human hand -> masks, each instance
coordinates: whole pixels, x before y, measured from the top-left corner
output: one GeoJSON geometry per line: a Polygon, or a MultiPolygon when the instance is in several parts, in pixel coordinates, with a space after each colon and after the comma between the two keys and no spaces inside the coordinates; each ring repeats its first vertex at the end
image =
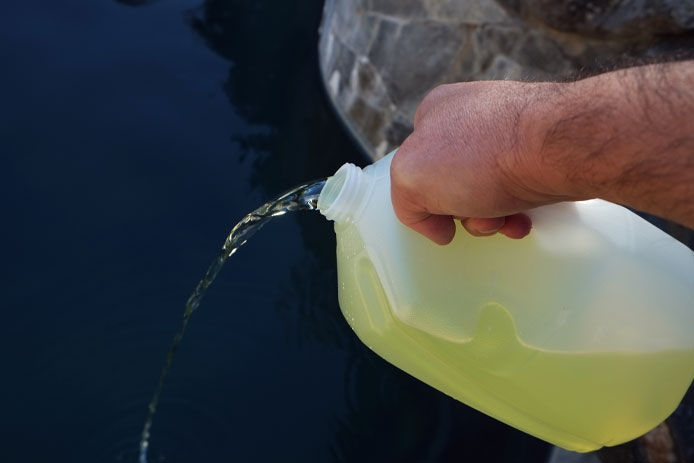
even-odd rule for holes
{"type": "Polygon", "coordinates": [[[561,201],[600,198],[659,216],[694,229],[694,98],[694,60],[624,69],[569,83],[526,83],[510,81],[485,81],[444,85],[436,88],[422,101],[415,115],[414,130],[398,150],[391,163],[391,196],[395,213],[403,223],[440,244],[450,243],[455,233],[454,219],[461,219],[467,231],[474,235],[487,235],[499,232],[511,238],[521,238],[530,232],[530,219],[521,212],[535,207],[561,201]]]}
{"type": "Polygon", "coordinates": [[[455,233],[454,219],[460,219],[468,232],[476,236],[484,236],[499,232],[511,238],[521,238],[530,232],[531,220],[521,211],[563,199],[560,195],[551,194],[549,188],[537,188],[537,172],[533,172],[533,159],[529,154],[540,141],[526,114],[536,105],[547,84],[532,84],[508,81],[463,83],[438,86],[422,101],[415,115],[413,132],[396,152],[391,165],[391,195],[395,213],[403,223],[440,244],[446,244],[452,240],[455,233]]]}

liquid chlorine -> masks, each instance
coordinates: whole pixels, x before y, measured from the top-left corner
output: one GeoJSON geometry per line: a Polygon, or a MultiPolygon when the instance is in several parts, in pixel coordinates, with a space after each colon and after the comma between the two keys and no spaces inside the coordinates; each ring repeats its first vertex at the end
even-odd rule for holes
{"type": "Polygon", "coordinates": [[[440,247],[399,223],[391,206],[389,168],[393,153],[363,170],[346,164],[327,182],[318,199],[318,208],[327,218],[335,221],[340,305],[344,315],[360,339],[383,358],[444,393],[510,425],[566,449],[583,452],[622,443],[642,435],[663,421],[676,407],[694,378],[694,254],[686,247],[623,207],[599,200],[545,206],[529,212],[535,226],[530,235],[520,241],[499,237],[475,238],[459,230],[451,244],[440,247]]]}

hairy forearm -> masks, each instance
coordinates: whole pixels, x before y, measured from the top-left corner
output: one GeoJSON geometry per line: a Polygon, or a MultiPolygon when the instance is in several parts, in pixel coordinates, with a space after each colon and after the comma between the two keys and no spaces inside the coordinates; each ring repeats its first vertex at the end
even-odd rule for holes
{"type": "Polygon", "coordinates": [[[545,97],[538,104],[544,108],[535,124],[538,128],[533,146],[537,156],[536,165],[545,165],[553,177],[549,183],[556,195],[579,199],[598,197],[622,204],[669,219],[694,229],[694,61],[625,69],[568,84],[556,84],[545,87],[545,97]]]}

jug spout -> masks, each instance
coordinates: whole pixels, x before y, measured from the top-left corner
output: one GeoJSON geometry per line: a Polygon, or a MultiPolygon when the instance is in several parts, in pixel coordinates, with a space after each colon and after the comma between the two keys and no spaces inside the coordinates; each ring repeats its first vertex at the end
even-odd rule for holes
{"type": "Polygon", "coordinates": [[[350,163],[346,163],[331,177],[327,181],[318,199],[318,210],[328,219],[337,222],[342,222],[353,221],[358,215],[359,210],[363,206],[369,181],[366,174],[358,167],[350,163]]]}

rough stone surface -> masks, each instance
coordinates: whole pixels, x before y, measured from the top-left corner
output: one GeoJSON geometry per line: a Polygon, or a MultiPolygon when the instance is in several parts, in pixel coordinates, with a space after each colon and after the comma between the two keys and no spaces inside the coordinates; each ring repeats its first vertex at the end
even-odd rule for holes
{"type": "Polygon", "coordinates": [[[581,73],[589,73],[642,59],[655,59],[675,53],[682,55],[694,55],[694,0],[326,0],[319,47],[322,75],[335,108],[368,155],[376,159],[401,143],[411,130],[411,121],[417,106],[429,90],[440,83],[492,79],[510,79],[532,81],[566,79],[581,73]]]}
{"type": "Polygon", "coordinates": [[[694,25],[694,0],[688,0],[507,0],[497,0],[501,4],[527,21],[540,23],[560,31],[571,32],[603,38],[651,39],[659,35],[680,34],[692,29],[694,25]]]}

